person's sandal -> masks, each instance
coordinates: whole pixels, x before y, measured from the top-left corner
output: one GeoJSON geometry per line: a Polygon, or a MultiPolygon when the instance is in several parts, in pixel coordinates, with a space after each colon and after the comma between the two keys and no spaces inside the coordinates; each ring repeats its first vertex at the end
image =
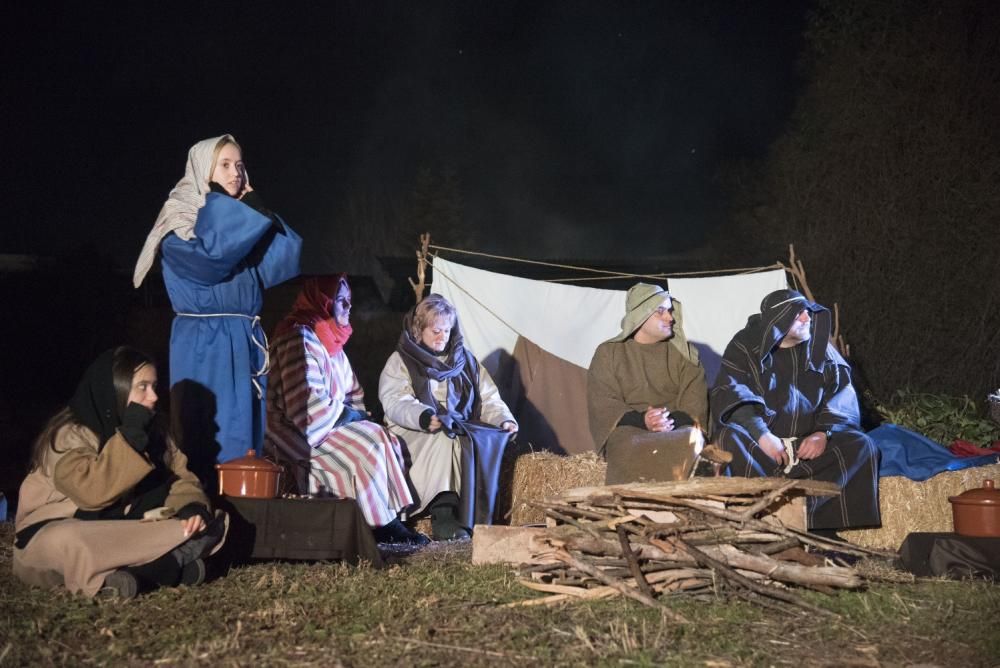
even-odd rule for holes
{"type": "Polygon", "coordinates": [[[139,586],[138,580],[133,574],[123,570],[115,570],[106,577],[102,587],[98,593],[102,595],[112,596],[116,596],[121,599],[126,600],[135,598],[138,594],[139,586]]]}

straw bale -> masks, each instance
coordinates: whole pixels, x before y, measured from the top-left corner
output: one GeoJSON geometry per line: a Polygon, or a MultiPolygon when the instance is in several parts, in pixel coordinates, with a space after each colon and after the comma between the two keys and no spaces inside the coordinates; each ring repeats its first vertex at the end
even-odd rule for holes
{"type": "Polygon", "coordinates": [[[432,536],[432,527],[431,518],[428,516],[424,516],[412,522],[412,529],[418,532],[426,534],[428,536],[432,536]]]}
{"type": "Polygon", "coordinates": [[[1000,463],[954,471],[943,472],[927,480],[918,482],[901,476],[880,477],[879,486],[882,528],[847,530],[840,532],[843,537],[853,543],[868,548],[897,550],[910,532],[953,532],[952,509],[947,497],[957,495],[969,489],[980,487],[986,479],[1000,480],[1000,463]]]}
{"type": "Polygon", "coordinates": [[[511,525],[543,523],[545,518],[543,509],[528,505],[532,502],[539,502],[572,488],[604,485],[607,465],[605,461],[593,453],[585,453],[568,456],[544,452],[536,452],[519,456],[515,461],[512,485],[511,525]]]}

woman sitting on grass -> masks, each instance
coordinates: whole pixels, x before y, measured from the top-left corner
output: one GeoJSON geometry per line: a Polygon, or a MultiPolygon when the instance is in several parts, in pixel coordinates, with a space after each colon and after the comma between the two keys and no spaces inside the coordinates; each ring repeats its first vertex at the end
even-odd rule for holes
{"type": "Polygon", "coordinates": [[[94,596],[102,587],[125,599],[158,586],[197,585],[205,579],[204,556],[220,546],[226,530],[226,515],[211,515],[208,500],[195,476],[187,469],[187,459],[168,438],[162,417],[155,414],[157,371],[150,357],[127,346],[103,352],[89,367],[68,405],[51,418],[33,446],[29,474],[21,485],[15,525],[14,574],[28,584],[43,587],[65,586],[69,591],[94,596]],[[145,516],[173,518],[144,522],[145,516]]]}

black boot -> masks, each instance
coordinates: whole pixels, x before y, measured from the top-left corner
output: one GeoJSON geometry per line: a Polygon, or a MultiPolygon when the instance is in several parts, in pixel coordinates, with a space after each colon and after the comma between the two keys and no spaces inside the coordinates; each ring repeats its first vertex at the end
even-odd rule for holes
{"type": "Polygon", "coordinates": [[[140,592],[151,591],[159,587],[174,587],[178,585],[181,579],[182,569],[172,554],[168,553],[151,562],[137,566],[128,567],[123,570],[133,575],[138,582],[140,592]]]}
{"type": "Polygon", "coordinates": [[[459,523],[458,514],[459,496],[453,492],[439,494],[428,507],[428,511],[431,517],[433,540],[449,540],[469,538],[471,534],[459,523]]]}
{"type": "Polygon", "coordinates": [[[201,584],[205,581],[207,571],[205,562],[201,559],[197,559],[184,565],[181,569],[179,584],[191,587],[197,586],[201,584]]]}
{"type": "Polygon", "coordinates": [[[123,569],[112,571],[105,579],[102,587],[97,594],[103,596],[117,597],[124,600],[135,598],[139,591],[139,583],[136,577],[131,573],[123,569]]]}

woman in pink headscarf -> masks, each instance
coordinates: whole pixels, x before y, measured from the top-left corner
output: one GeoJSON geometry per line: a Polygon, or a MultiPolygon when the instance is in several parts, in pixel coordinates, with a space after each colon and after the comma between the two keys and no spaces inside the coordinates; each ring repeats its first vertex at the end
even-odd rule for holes
{"type": "Polygon", "coordinates": [[[363,401],[363,391],[343,349],[353,330],[350,324],[351,294],[345,275],[307,277],[289,315],[277,326],[271,341],[271,368],[268,381],[266,449],[280,460],[292,466],[301,492],[356,499],[378,542],[402,542],[424,544],[429,539],[408,529],[399,519],[399,513],[414,503],[406,481],[400,445],[397,438],[369,419],[363,401]]]}

